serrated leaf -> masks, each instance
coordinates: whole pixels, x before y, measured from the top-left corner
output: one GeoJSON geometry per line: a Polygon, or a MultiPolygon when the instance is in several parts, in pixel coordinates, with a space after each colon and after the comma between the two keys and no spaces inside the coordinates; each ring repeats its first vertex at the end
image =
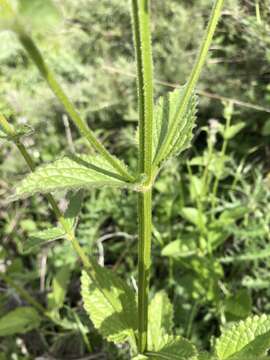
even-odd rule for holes
{"type": "Polygon", "coordinates": [[[66,235],[65,231],[61,228],[56,227],[54,228],[50,228],[43,231],[39,231],[31,233],[25,242],[23,246],[23,250],[26,254],[45,244],[62,238],[66,235]]]}
{"type": "Polygon", "coordinates": [[[218,360],[245,360],[249,357],[254,359],[260,356],[266,355],[267,351],[270,347],[270,316],[264,315],[260,316],[253,316],[232,326],[230,329],[224,331],[216,343],[215,350],[218,360]]]}
{"type": "Polygon", "coordinates": [[[119,175],[115,173],[114,168],[105,160],[99,156],[94,156],[82,155],[80,156],[70,155],[44,166],[39,167],[35,172],[31,173],[17,186],[15,195],[10,200],[14,200],[31,196],[38,193],[46,193],[63,190],[72,190],[87,189],[95,187],[101,187],[107,185],[113,187],[128,187],[129,185],[119,175]]]}
{"type": "Polygon", "coordinates": [[[160,163],[166,160],[170,157],[177,155],[189,147],[193,135],[192,132],[196,120],[197,104],[197,99],[194,94],[190,101],[184,116],[180,119],[177,115],[177,109],[182,100],[184,86],[180,89],[177,89],[159,98],[154,110],[153,140],[153,160],[158,159],[159,164],[160,163]],[[162,146],[166,141],[171,128],[175,120],[178,124],[178,129],[171,144],[168,145],[161,157],[159,152],[162,146]]]}
{"type": "Polygon", "coordinates": [[[16,334],[20,333],[25,333],[31,330],[39,327],[41,320],[40,316],[34,308],[30,307],[19,307],[0,318],[0,336],[7,336],[16,334]]]}
{"type": "Polygon", "coordinates": [[[149,350],[158,351],[167,343],[169,339],[172,334],[173,324],[173,308],[171,303],[165,291],[160,291],[155,295],[150,304],[149,309],[149,317],[148,346],[149,350]]]}
{"type": "Polygon", "coordinates": [[[192,358],[197,356],[197,352],[195,347],[187,340],[183,338],[179,337],[171,337],[171,338],[167,344],[158,352],[152,352],[150,351],[146,353],[149,357],[149,359],[154,360],[191,360],[192,358]]]}
{"type": "Polygon", "coordinates": [[[135,297],[135,294],[129,286],[112,272],[107,269],[100,266],[95,262],[92,263],[95,275],[94,278],[90,278],[84,271],[81,278],[81,292],[84,304],[84,307],[94,325],[104,338],[105,337],[109,341],[116,343],[122,343],[129,340],[134,344],[135,342],[135,333],[137,329],[137,309],[135,297]]]}
{"type": "Polygon", "coordinates": [[[21,20],[26,26],[31,28],[31,30],[42,30],[43,31],[58,24],[60,20],[60,14],[56,6],[52,0],[19,0],[18,14],[19,14],[21,20]],[[42,27],[40,26],[42,21],[42,27]]]}

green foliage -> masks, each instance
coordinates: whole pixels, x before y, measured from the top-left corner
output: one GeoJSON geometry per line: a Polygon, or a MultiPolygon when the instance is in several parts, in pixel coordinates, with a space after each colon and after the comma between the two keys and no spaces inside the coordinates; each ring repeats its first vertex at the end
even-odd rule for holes
{"type": "Polygon", "coordinates": [[[160,350],[159,352],[155,353],[149,352],[149,357],[147,358],[154,360],[164,359],[169,360],[190,360],[197,355],[197,352],[194,346],[188,341],[184,339],[180,338],[173,338],[167,342],[160,350]]]}
{"type": "MultiPolygon", "coordinates": [[[[230,321],[244,319],[252,313],[269,312],[269,206],[270,194],[267,174],[268,144],[268,117],[262,112],[225,103],[222,117],[219,101],[208,101],[203,92],[200,98],[200,130],[195,129],[194,146],[180,158],[174,157],[189,146],[197,110],[195,95],[184,116],[179,117],[176,135],[165,156],[157,165],[166,165],[154,185],[153,210],[153,277],[151,293],[156,293],[149,306],[148,349],[153,354],[137,355],[136,359],[165,359],[220,360],[216,352],[198,354],[189,342],[173,333],[184,335],[201,348],[209,348],[209,340],[221,322],[226,329],[238,327],[230,321]],[[169,296],[175,308],[174,324],[169,296]],[[186,358],[181,355],[186,348],[186,358]],[[204,126],[210,118],[209,126],[204,126]]],[[[66,233],[38,197],[12,204],[7,208],[0,200],[1,269],[28,293],[45,306],[47,312],[38,331],[1,339],[1,348],[7,358],[41,357],[48,353],[57,358],[77,358],[89,355],[125,360],[136,354],[137,324],[125,324],[127,316],[122,319],[118,336],[124,339],[116,346],[102,341],[98,333],[108,338],[113,325],[95,325],[102,317],[99,304],[106,307],[105,315],[114,313],[105,300],[113,293],[117,299],[127,285],[107,287],[98,293],[98,279],[86,278],[93,285],[95,298],[89,307],[90,321],[82,310],[78,290],[79,265],[70,242],[50,242],[57,238],[66,237],[66,233]],[[131,341],[133,354],[123,342],[131,341]]],[[[128,2],[122,0],[102,1],[56,1],[66,20],[57,28],[59,13],[51,1],[21,0],[19,20],[39,44],[51,69],[55,72],[85,121],[110,150],[123,156],[132,168],[136,168],[134,130],[137,119],[134,83],[129,76],[136,72],[133,63],[128,2]]],[[[68,165],[68,173],[60,166],[65,178],[52,185],[52,178],[38,175],[38,184],[32,192],[48,192],[36,188],[47,185],[58,193],[56,199],[68,229],[75,233],[86,255],[96,256],[107,265],[123,277],[136,278],[136,216],[135,195],[111,166],[106,180],[123,184],[110,187],[92,185],[93,174],[102,182],[105,178],[95,169],[70,185],[70,176],[75,174],[68,165]],[[63,199],[60,190],[89,189],[85,193],[72,191],[63,199]],[[126,188],[122,193],[113,187],[126,188]]],[[[66,152],[67,143],[73,153],[87,153],[86,141],[81,139],[43,83],[13,35],[4,31],[0,36],[1,85],[0,96],[0,110],[9,115],[18,135],[12,136],[0,131],[1,140],[18,141],[26,146],[35,164],[51,162],[66,152]],[[30,122],[35,132],[25,127],[30,122]]],[[[268,71],[269,65],[268,8],[260,3],[261,21],[256,21],[254,4],[229,0],[204,73],[200,87],[211,93],[269,106],[268,71]]],[[[183,2],[171,0],[169,5],[165,2],[157,2],[153,8],[153,49],[156,79],[184,83],[190,71],[209,7],[209,1],[183,2]]],[[[182,88],[165,94],[164,85],[156,83],[156,95],[160,96],[155,107],[153,161],[173,121],[176,103],[181,105],[182,88]]],[[[6,143],[0,149],[0,197],[27,172],[25,166],[12,144],[6,143]]],[[[265,360],[268,347],[268,331],[227,359],[265,360]]],[[[1,281],[0,311],[3,316],[13,303],[28,301],[11,282],[5,287],[1,281]]],[[[15,15],[0,12],[0,27],[14,28],[15,15]]],[[[133,291],[126,292],[132,294],[133,314],[137,312],[133,291]]],[[[117,303],[120,311],[128,301],[117,303]]],[[[55,171],[49,163],[43,168],[55,171]]],[[[115,275],[108,271],[108,281],[115,275]]],[[[32,176],[40,173],[42,166],[32,176]]]]}
{"type": "Polygon", "coordinates": [[[92,265],[96,275],[92,278],[88,276],[84,271],[81,280],[82,287],[81,291],[84,303],[84,306],[94,325],[103,336],[114,343],[122,343],[128,341],[130,341],[133,346],[135,343],[135,334],[137,330],[137,320],[136,318],[137,308],[134,294],[130,287],[113,273],[93,262],[92,265]]]}
{"type": "Polygon", "coordinates": [[[24,252],[27,252],[32,251],[43,245],[48,243],[62,238],[66,235],[65,231],[61,228],[56,227],[54,228],[50,228],[43,231],[33,232],[35,233],[30,233],[30,234],[26,241],[24,242],[23,247],[24,252]]]}
{"type": "Polygon", "coordinates": [[[88,189],[92,187],[101,187],[107,185],[114,187],[126,187],[129,185],[116,174],[112,166],[99,156],[87,156],[89,155],[78,156],[73,155],[65,157],[54,162],[54,163],[42,166],[33,173],[29,174],[16,188],[16,194],[14,195],[14,199],[23,198],[39,193],[48,193],[53,191],[66,190],[73,190],[88,189]]]}
{"type": "Polygon", "coordinates": [[[197,106],[197,100],[195,94],[191,99],[183,117],[179,116],[178,112],[179,104],[181,104],[184,90],[183,89],[176,90],[159,99],[157,104],[155,107],[154,117],[153,148],[153,162],[157,158],[160,163],[167,160],[171,157],[179,154],[190,146],[190,143],[193,135],[192,132],[195,125],[197,106]],[[168,135],[170,132],[173,125],[174,127],[177,122],[177,131],[173,140],[166,149],[162,155],[160,158],[160,147],[167,142],[168,135]]]}
{"type": "Polygon", "coordinates": [[[5,315],[0,319],[0,336],[9,336],[11,335],[25,333],[37,328],[40,326],[41,319],[38,313],[34,308],[30,307],[20,307],[11,311],[5,315]]]}
{"type": "Polygon", "coordinates": [[[149,350],[154,351],[159,351],[162,347],[166,345],[171,337],[173,328],[173,308],[171,303],[167,295],[163,290],[158,293],[156,293],[150,304],[149,309],[149,319],[148,346],[149,350]]]}
{"type": "Polygon", "coordinates": [[[217,341],[214,349],[219,360],[226,360],[224,359],[237,360],[252,359],[265,356],[270,346],[270,321],[269,316],[265,315],[260,317],[258,316],[250,317],[226,330],[224,330],[221,336],[217,341]]]}

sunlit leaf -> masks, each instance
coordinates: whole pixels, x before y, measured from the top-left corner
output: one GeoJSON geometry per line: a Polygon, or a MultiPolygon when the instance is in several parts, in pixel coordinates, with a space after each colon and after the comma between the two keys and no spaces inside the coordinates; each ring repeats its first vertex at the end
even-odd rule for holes
{"type": "Polygon", "coordinates": [[[86,155],[78,156],[73,155],[71,156],[67,156],[52,163],[40,167],[34,172],[29,174],[16,188],[16,192],[12,199],[25,198],[38,193],[46,193],[63,190],[71,190],[87,189],[95,187],[101,187],[107,185],[113,187],[127,187],[129,186],[120,176],[116,174],[114,168],[100,156],[90,156],[86,155]]]}
{"type": "Polygon", "coordinates": [[[167,343],[169,339],[172,334],[173,326],[173,308],[171,303],[165,291],[160,291],[155,295],[150,304],[149,309],[149,320],[148,343],[148,347],[150,350],[157,351],[161,349],[167,343]]]}
{"type": "Polygon", "coordinates": [[[90,278],[85,271],[83,272],[81,280],[81,292],[85,308],[91,320],[102,336],[115,343],[122,343],[128,340],[135,343],[135,333],[137,329],[137,308],[135,298],[135,294],[127,284],[119,278],[112,272],[107,269],[100,266],[93,261],[94,277],[90,278]]]}
{"type": "Polygon", "coordinates": [[[162,97],[160,97],[155,107],[154,115],[153,138],[153,155],[154,159],[159,159],[159,163],[171,157],[179,154],[191,145],[190,144],[193,135],[192,133],[196,119],[197,105],[197,99],[195,95],[191,98],[184,116],[180,118],[177,113],[178,107],[182,100],[183,92],[183,88],[181,88],[169,93],[162,97]],[[166,147],[162,155],[160,153],[161,146],[167,141],[168,135],[172,126],[176,121],[178,125],[177,131],[174,135],[173,141],[166,147]]]}
{"type": "Polygon", "coordinates": [[[7,314],[1,317],[0,322],[0,336],[7,336],[17,334],[25,333],[39,327],[41,320],[40,316],[34,308],[30,307],[20,307],[11,311],[7,314]]]}
{"type": "Polygon", "coordinates": [[[266,315],[254,316],[250,317],[244,321],[237,323],[227,330],[223,331],[221,336],[216,343],[215,350],[218,360],[247,360],[256,359],[261,356],[265,356],[270,347],[270,317],[266,315]]]}

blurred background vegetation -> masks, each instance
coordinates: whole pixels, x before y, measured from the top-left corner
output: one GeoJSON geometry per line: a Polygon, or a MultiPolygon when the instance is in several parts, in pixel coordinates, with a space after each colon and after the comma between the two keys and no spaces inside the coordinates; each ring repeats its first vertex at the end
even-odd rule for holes
{"type": "MultiPolygon", "coordinates": [[[[166,289],[175,307],[176,332],[193,340],[199,347],[207,349],[212,335],[218,334],[219,325],[246,318],[250,313],[269,312],[270,297],[269,234],[270,206],[270,60],[270,0],[228,0],[198,89],[200,104],[193,145],[182,158],[171,161],[161,173],[154,191],[154,216],[152,294],[159,289],[166,289]]],[[[45,319],[39,328],[20,336],[0,338],[0,359],[129,359],[127,348],[117,348],[101,339],[86,316],[80,298],[80,265],[69,244],[60,240],[40,249],[25,252],[24,245],[31,232],[44,229],[55,220],[43,199],[39,197],[6,205],[4,200],[13,185],[27,173],[27,168],[14,146],[0,142],[0,270],[45,305],[52,301],[59,314],[59,326],[45,319]]],[[[136,168],[136,143],[135,136],[137,121],[135,70],[129,9],[129,2],[125,0],[57,0],[62,20],[55,26],[43,29],[42,21],[38,19],[38,31],[34,31],[34,36],[49,63],[83,117],[112,151],[124,158],[131,167],[136,168]]],[[[15,125],[28,124],[33,128],[33,134],[23,140],[37,164],[48,162],[70,151],[89,151],[84,141],[80,140],[77,132],[21,47],[13,34],[3,31],[0,35],[0,111],[9,117],[15,125]]],[[[80,241],[89,254],[95,254],[100,261],[131,283],[136,279],[136,195],[115,190],[92,190],[85,196],[77,232],[80,241]]],[[[185,82],[194,60],[211,5],[211,0],[156,0],[152,2],[153,14],[153,44],[156,86],[156,97],[185,82]]],[[[13,285],[0,282],[0,316],[26,302],[13,285]]],[[[59,199],[61,207],[65,208],[67,200],[64,193],[59,199]]],[[[51,17],[44,8],[44,20],[51,17]]]]}

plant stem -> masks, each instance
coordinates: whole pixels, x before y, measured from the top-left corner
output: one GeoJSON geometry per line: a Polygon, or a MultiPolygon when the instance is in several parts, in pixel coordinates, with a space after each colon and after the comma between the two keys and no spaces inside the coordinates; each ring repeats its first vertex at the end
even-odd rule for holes
{"type": "MultiPolygon", "coordinates": [[[[91,267],[91,264],[87,256],[77,240],[72,229],[69,224],[64,217],[64,216],[57,204],[54,198],[50,193],[46,197],[48,201],[58,220],[65,231],[67,235],[67,237],[71,242],[74,249],[79,256],[83,264],[86,269],[91,267]]],[[[15,130],[12,125],[10,125],[4,116],[0,114],[0,125],[9,136],[14,137],[14,142],[32,172],[35,170],[35,164],[27,150],[20,140],[15,138],[16,134],[15,130]]]]}
{"type": "Polygon", "coordinates": [[[88,126],[85,121],[82,120],[78,113],[60,85],[57,81],[53,73],[46,64],[44,59],[41,53],[32,39],[21,27],[18,23],[18,29],[16,32],[21,43],[26,51],[37,67],[39,71],[42,76],[46,81],[72,120],[79,130],[82,136],[86,138],[92,147],[110,163],[118,173],[124,177],[128,181],[132,182],[135,180],[133,176],[129,174],[126,168],[119,160],[109,153],[107,149],[103,145],[96,137],[92,130],[88,126]]]}
{"type": "MultiPolygon", "coordinates": [[[[84,268],[88,275],[93,281],[97,281],[99,283],[92,260],[87,256],[76,237],[73,229],[65,218],[64,215],[58,206],[54,198],[50,193],[46,197],[54,213],[60,224],[66,233],[66,239],[70,241],[73,247],[73,248],[80,258],[84,268]]],[[[14,128],[8,122],[5,117],[0,114],[0,125],[4,130],[7,135],[14,139],[13,141],[24,158],[29,167],[31,171],[35,171],[35,165],[30,155],[25,147],[16,136],[16,132],[14,128]]],[[[109,303],[114,307],[113,303],[111,303],[111,294],[110,289],[105,289],[100,286],[100,290],[109,303]]],[[[45,315],[55,322],[55,319],[46,313],[45,315]]],[[[134,344],[136,341],[134,333],[134,344]]],[[[19,292],[22,294],[23,292],[19,292]]]]}
{"type": "Polygon", "coordinates": [[[150,0],[132,0],[132,9],[133,25],[134,43],[136,56],[137,68],[138,97],[139,109],[139,172],[146,177],[144,184],[144,190],[138,194],[138,233],[139,237],[138,252],[138,331],[139,335],[138,344],[139,353],[144,353],[147,349],[148,313],[149,282],[150,276],[151,254],[152,216],[152,137],[153,115],[153,73],[152,56],[151,33],[150,25],[151,25],[150,0]]]}
{"type": "Polygon", "coordinates": [[[19,295],[30,304],[38,311],[43,315],[47,317],[46,310],[42,305],[37,302],[35,298],[31,296],[28,292],[21,287],[16,284],[9,276],[1,272],[0,274],[0,278],[2,278],[5,282],[5,283],[9,285],[16,290],[19,295]]]}
{"type": "Polygon", "coordinates": [[[188,81],[184,89],[182,100],[176,112],[174,121],[172,122],[173,124],[168,134],[167,139],[161,146],[159,152],[159,156],[154,159],[154,165],[157,166],[162,158],[164,153],[169,145],[171,144],[176,132],[177,128],[177,123],[176,119],[184,116],[186,110],[191,97],[194,91],[200,76],[207,57],[208,52],[211,44],[218,21],[220,17],[222,8],[223,6],[224,0],[215,0],[210,17],[201,46],[190,76],[188,81]]]}

